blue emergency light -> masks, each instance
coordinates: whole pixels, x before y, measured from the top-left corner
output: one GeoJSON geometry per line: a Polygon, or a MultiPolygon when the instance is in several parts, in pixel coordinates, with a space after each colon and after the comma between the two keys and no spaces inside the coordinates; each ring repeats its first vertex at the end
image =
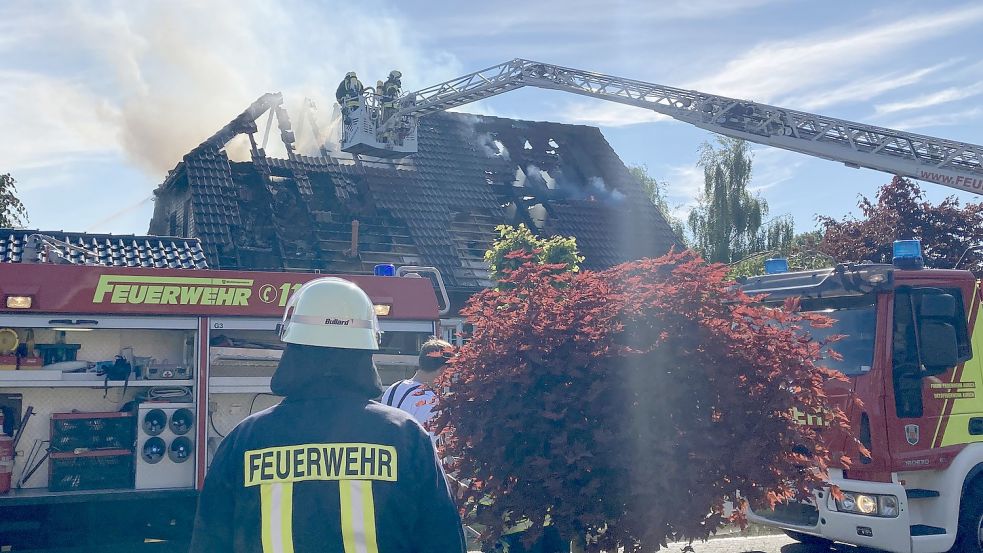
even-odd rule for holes
{"type": "Polygon", "coordinates": [[[920,242],[919,240],[896,240],[893,244],[893,257],[892,262],[894,266],[903,269],[919,269],[923,268],[924,264],[920,242]]]}
{"type": "Polygon", "coordinates": [[[374,276],[386,276],[390,277],[395,276],[396,272],[396,267],[392,264],[378,264],[374,266],[374,276]]]}
{"type": "Polygon", "coordinates": [[[773,258],[765,260],[764,265],[766,274],[779,274],[789,272],[789,267],[788,260],[784,258],[773,258]]]}

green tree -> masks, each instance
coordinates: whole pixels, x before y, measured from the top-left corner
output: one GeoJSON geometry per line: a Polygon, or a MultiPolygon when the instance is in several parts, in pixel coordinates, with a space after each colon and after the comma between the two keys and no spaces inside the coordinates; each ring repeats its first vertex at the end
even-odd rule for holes
{"type": "Polygon", "coordinates": [[[704,169],[705,185],[697,205],[689,214],[688,225],[693,237],[694,246],[708,261],[730,263],[772,246],[778,246],[792,238],[790,218],[777,219],[772,225],[765,224],[765,218],[768,214],[768,205],[765,199],[748,191],[752,173],[752,157],[748,143],[743,140],[724,137],[718,137],[716,147],[706,141],[702,146],[698,166],[704,169]]]}
{"type": "Polygon", "coordinates": [[[670,207],[666,198],[666,191],[669,186],[667,182],[657,180],[649,174],[647,166],[641,165],[633,165],[628,168],[630,173],[639,181],[646,195],[659,210],[674,232],[681,240],[685,239],[685,226],[683,221],[673,216],[670,207]]]}
{"type": "Polygon", "coordinates": [[[14,178],[9,174],[0,174],[0,227],[10,227],[17,228],[22,226],[28,221],[28,217],[26,209],[22,202],[16,196],[16,182],[14,178]]]}
{"type": "Polygon", "coordinates": [[[584,258],[578,254],[575,237],[553,236],[549,238],[541,238],[532,233],[523,223],[515,227],[500,225],[495,228],[499,236],[485,255],[485,260],[489,265],[492,280],[503,281],[508,273],[517,269],[525,263],[531,261],[538,264],[563,265],[562,271],[579,272],[579,264],[584,258]]]}
{"type": "Polygon", "coordinates": [[[731,264],[728,270],[728,278],[734,279],[738,278],[764,274],[764,261],[770,258],[783,257],[787,259],[791,271],[818,269],[831,267],[837,263],[835,259],[818,249],[823,236],[822,231],[810,231],[794,235],[790,240],[769,246],[764,250],[748,256],[731,264]]]}

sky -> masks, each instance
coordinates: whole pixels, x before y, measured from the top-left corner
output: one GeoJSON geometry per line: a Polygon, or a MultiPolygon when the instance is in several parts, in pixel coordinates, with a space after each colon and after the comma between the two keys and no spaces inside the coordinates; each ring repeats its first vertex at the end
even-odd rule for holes
{"type": "MultiPolygon", "coordinates": [[[[397,68],[402,71],[404,90],[415,90],[517,57],[690,89],[983,145],[983,39],[983,2],[754,0],[520,1],[469,3],[429,0],[336,2],[311,0],[56,1],[6,0],[0,6],[0,171],[13,174],[32,229],[145,234],[153,209],[153,190],[186,153],[232,119],[264,92],[281,91],[296,122],[303,98],[314,99],[320,117],[330,112],[335,88],[347,71],[355,70],[368,85],[397,68]]],[[[597,126],[628,165],[644,165],[652,176],[668,183],[668,200],[676,215],[685,217],[702,188],[702,171],[696,167],[700,145],[714,137],[710,132],[657,116],[654,112],[554,91],[522,89],[458,109],[479,114],[597,126]]],[[[872,196],[890,175],[765,147],[754,147],[752,187],[770,203],[771,217],[792,216],[798,231],[813,230],[817,213],[838,218],[855,214],[858,195],[872,196]]],[[[936,202],[949,195],[978,203],[979,196],[924,182],[927,198],[936,202]]]]}

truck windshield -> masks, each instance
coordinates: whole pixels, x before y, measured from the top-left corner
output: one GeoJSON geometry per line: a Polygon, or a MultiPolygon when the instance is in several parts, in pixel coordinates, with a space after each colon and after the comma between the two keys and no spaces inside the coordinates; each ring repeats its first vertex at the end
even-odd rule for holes
{"type": "Polygon", "coordinates": [[[815,340],[823,340],[832,335],[843,335],[842,339],[829,346],[844,358],[838,361],[828,357],[822,363],[849,376],[859,375],[869,372],[873,362],[876,324],[875,297],[871,296],[812,299],[802,299],[802,311],[816,312],[832,318],[836,321],[831,328],[809,328],[808,330],[815,340]]]}

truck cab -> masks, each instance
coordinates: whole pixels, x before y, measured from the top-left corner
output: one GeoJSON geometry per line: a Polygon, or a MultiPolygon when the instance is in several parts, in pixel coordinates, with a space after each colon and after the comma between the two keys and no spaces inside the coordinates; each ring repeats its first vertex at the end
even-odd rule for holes
{"type": "MultiPolygon", "coordinates": [[[[913,258],[896,256],[894,265],[864,264],[839,265],[830,269],[772,274],[747,279],[741,286],[748,294],[760,294],[766,304],[798,296],[804,311],[819,311],[837,321],[830,329],[809,329],[817,340],[836,333],[844,337],[830,346],[842,359],[825,359],[826,364],[849,377],[848,382],[829,381],[826,392],[844,409],[852,424],[854,435],[869,453],[853,453],[849,468],[830,470],[830,484],[839,487],[843,495],[835,498],[829,488],[816,491],[811,501],[777,506],[771,510],[749,513],[751,522],[779,528],[800,541],[847,543],[900,553],[932,553],[952,550],[979,552],[983,538],[983,399],[977,395],[983,381],[983,363],[978,352],[983,348],[983,331],[977,322],[981,308],[981,285],[969,271],[925,269],[913,258]]],[[[829,436],[831,451],[849,453],[851,449],[844,436],[829,436]]],[[[803,418],[799,423],[821,426],[823,421],[803,418]]]]}

